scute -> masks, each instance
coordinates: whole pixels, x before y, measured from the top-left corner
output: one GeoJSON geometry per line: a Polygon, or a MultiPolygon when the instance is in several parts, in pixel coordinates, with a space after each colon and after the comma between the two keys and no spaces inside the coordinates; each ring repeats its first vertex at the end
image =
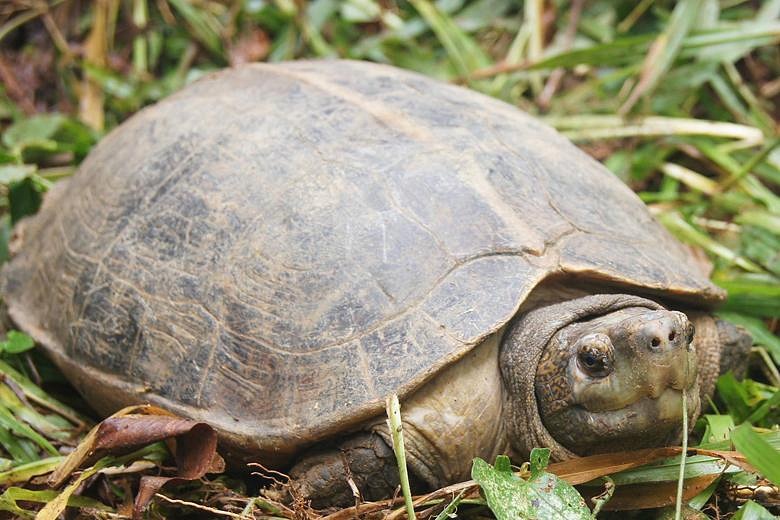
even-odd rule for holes
{"type": "Polygon", "coordinates": [[[45,346],[95,406],[106,408],[148,400],[214,424],[239,448],[283,458],[301,447],[380,412],[387,393],[408,393],[509,321],[532,289],[547,275],[568,273],[707,304],[721,298],[685,250],[654,221],[642,203],[610,173],[548,127],[500,101],[389,67],[353,61],[248,65],[209,76],[133,117],[101,141],[72,180],[27,223],[19,254],[2,270],[3,285],[11,316],[45,346]]]}

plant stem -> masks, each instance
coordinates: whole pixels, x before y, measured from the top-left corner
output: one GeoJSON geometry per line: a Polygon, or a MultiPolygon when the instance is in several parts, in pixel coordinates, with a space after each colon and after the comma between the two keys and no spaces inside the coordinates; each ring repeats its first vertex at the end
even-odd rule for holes
{"type": "Polygon", "coordinates": [[[675,520],[681,520],[684,483],[685,466],[688,443],[688,428],[687,405],[687,393],[685,387],[682,390],[682,403],[683,425],[682,448],[680,466],[680,470],[678,480],[677,492],[675,510],[675,520]]]}
{"type": "Polygon", "coordinates": [[[405,451],[403,437],[403,431],[400,412],[400,406],[397,395],[394,394],[386,399],[386,408],[388,419],[388,425],[390,430],[392,441],[392,446],[396,457],[400,480],[401,488],[404,499],[409,520],[416,520],[416,518],[411,493],[405,457],[405,451]]]}

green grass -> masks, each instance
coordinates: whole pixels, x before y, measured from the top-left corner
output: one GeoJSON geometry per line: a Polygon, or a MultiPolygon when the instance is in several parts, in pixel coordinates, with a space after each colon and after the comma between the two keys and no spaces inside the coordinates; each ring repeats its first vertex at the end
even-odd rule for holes
{"type": "MultiPolygon", "coordinates": [[[[742,382],[726,377],[719,382],[714,410],[697,425],[703,441],[723,439],[777,486],[778,443],[754,441],[780,424],[780,339],[777,335],[780,310],[780,150],[777,129],[780,93],[780,0],[582,1],[442,0],[379,1],[371,0],[247,0],[239,3],[204,0],[110,0],[81,3],[51,0],[34,4],[14,0],[0,6],[0,116],[3,130],[0,145],[0,261],[6,261],[13,223],[38,209],[44,192],[71,173],[100,137],[134,112],[212,70],[243,61],[275,61],[307,57],[342,57],[386,62],[473,88],[539,115],[601,161],[641,196],[659,220],[682,241],[703,250],[712,265],[712,279],[730,294],[721,316],[748,328],[756,341],[750,377],[742,382]]],[[[56,455],[84,434],[85,418],[39,389],[31,379],[51,389],[63,382],[23,337],[10,335],[2,346],[4,382],[0,384],[0,480],[7,490],[0,498],[0,508],[22,516],[17,508],[35,509],[31,503],[52,501],[53,494],[39,485],[21,490],[18,475],[46,474],[56,455]]],[[[292,514],[267,501],[248,497],[241,481],[219,478],[177,489],[172,497],[237,514],[283,516],[292,514]]],[[[731,466],[724,473],[717,461],[691,458],[685,469],[693,476],[720,475],[689,504],[714,516],[713,493],[724,513],[740,506],[729,501],[728,485],[754,485],[761,480],[731,466]]],[[[612,476],[618,490],[625,485],[673,480],[677,463],[668,461],[612,476]],[[661,477],[664,464],[675,467],[661,477]]],[[[114,512],[126,501],[132,474],[103,478],[114,497],[114,512]]],[[[150,510],[151,517],[191,512],[193,506],[155,500],[150,510]]],[[[760,505],[749,501],[739,514],[750,519],[760,505]]],[[[475,500],[466,494],[459,508],[466,511],[475,500]]],[[[73,507],[91,507],[87,497],[73,507]]]]}

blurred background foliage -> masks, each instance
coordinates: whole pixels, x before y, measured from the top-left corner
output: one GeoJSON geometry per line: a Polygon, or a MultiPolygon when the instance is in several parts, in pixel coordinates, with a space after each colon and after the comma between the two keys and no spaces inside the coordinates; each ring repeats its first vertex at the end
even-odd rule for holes
{"type": "MultiPolygon", "coordinates": [[[[535,114],[563,132],[635,190],[664,225],[683,241],[702,250],[702,262],[711,264],[713,281],[728,290],[729,299],[720,312],[751,331],[757,347],[748,380],[721,379],[715,412],[702,423],[705,435],[746,421],[764,428],[778,428],[780,341],[777,336],[780,299],[780,151],[778,136],[780,105],[780,0],[313,0],[5,0],[0,3],[0,210],[0,260],[6,259],[13,224],[39,207],[43,193],[59,180],[69,176],[99,138],[134,112],[213,70],[248,62],[314,58],[351,58],[389,63],[484,92],[535,114]]],[[[25,363],[16,360],[16,368],[30,375],[25,363]]]]}

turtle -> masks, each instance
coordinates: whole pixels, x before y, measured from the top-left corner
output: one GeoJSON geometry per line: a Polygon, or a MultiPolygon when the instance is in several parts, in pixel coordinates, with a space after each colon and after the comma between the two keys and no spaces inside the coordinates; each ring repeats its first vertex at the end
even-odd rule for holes
{"type": "Polygon", "coordinates": [[[221,451],[232,465],[256,461],[289,472],[300,494],[318,507],[353,502],[347,471],[366,500],[390,495],[399,481],[384,413],[387,395],[400,395],[407,457],[414,486],[434,488],[469,477],[472,458],[508,454],[519,462],[535,447],[549,447],[553,460],[677,442],[681,434],[683,395],[690,419],[696,418],[721,372],[743,370],[750,337],[742,330],[711,315],[725,294],[709,280],[705,261],[666,231],[625,183],[546,124],[501,100],[386,65],[348,60],[303,60],[275,64],[253,63],[212,73],[136,114],[108,134],[88,155],[72,178],[50,190],[39,213],[17,226],[13,259],[2,269],[2,290],[11,319],[38,342],[92,407],[105,414],[134,403],[153,403],[180,415],[209,423],[218,431],[221,451]]]}

